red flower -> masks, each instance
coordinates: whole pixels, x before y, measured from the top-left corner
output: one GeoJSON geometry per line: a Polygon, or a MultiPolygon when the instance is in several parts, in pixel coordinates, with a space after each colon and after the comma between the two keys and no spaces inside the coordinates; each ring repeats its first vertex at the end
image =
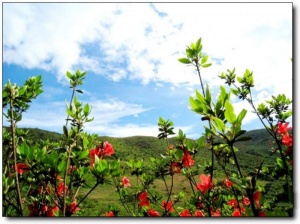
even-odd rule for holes
{"type": "Polygon", "coordinates": [[[126,188],[130,186],[131,186],[130,182],[128,178],[127,179],[125,175],[122,179],[122,184],[124,188],[126,188]]]}
{"type": "Polygon", "coordinates": [[[181,165],[177,162],[172,162],[170,168],[170,173],[172,174],[176,173],[180,173],[181,169],[181,165]]]}
{"type": "Polygon", "coordinates": [[[217,210],[212,209],[212,211],[211,216],[216,217],[222,216],[221,215],[221,211],[219,209],[217,210]]]}
{"type": "Polygon", "coordinates": [[[17,173],[21,175],[28,170],[28,168],[27,164],[23,163],[19,163],[16,165],[16,169],[17,173]]]}
{"type": "Polygon", "coordinates": [[[66,190],[66,194],[70,193],[68,191],[68,187],[63,183],[65,182],[60,182],[58,186],[57,187],[57,195],[59,196],[63,196],[64,192],[64,188],[66,190]]]}
{"type": "Polygon", "coordinates": [[[58,206],[56,204],[55,206],[48,210],[46,214],[46,216],[51,217],[52,217],[56,216],[56,212],[60,211],[59,210],[58,206]]]}
{"type": "Polygon", "coordinates": [[[165,199],[163,202],[162,200],[162,205],[163,209],[164,209],[169,212],[174,212],[175,210],[174,209],[171,201],[166,202],[165,199]]]}
{"type": "Polygon", "coordinates": [[[148,193],[144,191],[145,192],[140,193],[138,197],[139,201],[140,201],[139,203],[139,207],[148,206],[146,207],[150,206],[150,202],[148,200],[148,193]]]}
{"type": "Polygon", "coordinates": [[[260,192],[258,191],[254,193],[253,198],[254,202],[259,209],[261,208],[260,201],[260,192]]]}
{"type": "Polygon", "coordinates": [[[250,201],[248,197],[243,197],[242,203],[247,206],[250,205],[250,201]]]}
{"type": "Polygon", "coordinates": [[[103,148],[102,148],[99,146],[94,149],[90,150],[91,163],[90,162],[91,167],[91,169],[94,164],[95,160],[95,156],[96,156],[100,158],[105,158],[103,157],[108,156],[110,157],[113,153],[114,155],[114,150],[112,146],[109,142],[107,142],[107,141],[103,143],[103,148]]]}
{"type": "Polygon", "coordinates": [[[197,189],[201,191],[204,195],[205,194],[207,190],[212,188],[212,183],[210,175],[206,176],[203,173],[201,176],[200,174],[200,179],[202,183],[198,183],[196,187],[197,187],[197,189]]]}
{"type": "Polygon", "coordinates": [[[185,167],[191,167],[195,162],[192,158],[188,151],[186,150],[184,151],[184,155],[182,161],[182,162],[185,167]]]}
{"type": "Polygon", "coordinates": [[[265,217],[268,216],[264,213],[266,212],[260,211],[258,213],[259,218],[260,217],[265,217]]]}
{"type": "Polygon", "coordinates": [[[286,146],[292,147],[291,146],[293,145],[293,138],[291,134],[290,136],[287,132],[284,136],[283,134],[282,140],[282,143],[286,146]]]}
{"type": "Polygon", "coordinates": [[[104,142],[104,151],[105,155],[109,156],[110,157],[113,153],[114,155],[114,150],[112,146],[109,142],[105,141],[107,142],[104,142]]]}
{"type": "Polygon", "coordinates": [[[277,124],[277,126],[276,130],[277,134],[284,134],[282,135],[286,134],[290,129],[291,131],[291,127],[288,127],[289,122],[284,123],[280,122],[277,124]]]}
{"type": "Polygon", "coordinates": [[[110,217],[114,217],[115,216],[113,211],[108,211],[110,212],[106,212],[105,215],[105,216],[110,217]]]}
{"type": "Polygon", "coordinates": [[[195,212],[195,216],[202,217],[203,217],[203,213],[199,210],[196,210],[195,212]]]}
{"type": "Polygon", "coordinates": [[[151,208],[151,210],[150,208],[147,212],[148,216],[155,217],[159,217],[160,216],[159,212],[158,212],[155,210],[151,208]]]}
{"type": "Polygon", "coordinates": [[[73,201],[70,205],[70,208],[69,209],[70,213],[74,214],[81,209],[77,206],[77,204],[75,200],[74,203],[73,201]]]}
{"type": "Polygon", "coordinates": [[[230,199],[232,200],[229,200],[227,204],[235,208],[238,206],[238,202],[234,199],[230,199]]]}
{"type": "Polygon", "coordinates": [[[240,217],[241,215],[241,213],[239,209],[237,207],[232,214],[232,216],[236,217],[240,217]]]}
{"type": "Polygon", "coordinates": [[[187,217],[192,216],[188,209],[186,209],[178,214],[182,217],[187,217]]]}
{"type": "Polygon", "coordinates": [[[225,179],[225,184],[227,188],[231,188],[233,185],[233,183],[229,180],[226,178],[225,179]]]}

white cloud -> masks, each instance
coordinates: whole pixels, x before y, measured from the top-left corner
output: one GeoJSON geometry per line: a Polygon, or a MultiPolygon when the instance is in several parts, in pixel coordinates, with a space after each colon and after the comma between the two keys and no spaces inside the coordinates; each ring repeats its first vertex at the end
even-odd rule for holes
{"type": "MultiPolygon", "coordinates": [[[[114,134],[115,137],[119,132],[115,129],[126,130],[126,128],[131,129],[127,132],[125,131],[121,136],[125,135],[128,136],[135,130],[135,135],[152,135],[154,131],[146,132],[153,126],[134,125],[123,123],[122,119],[129,116],[136,117],[140,114],[152,109],[150,108],[145,108],[141,105],[137,104],[124,102],[114,98],[110,98],[105,100],[91,100],[82,104],[88,103],[92,108],[92,112],[90,116],[95,118],[91,123],[85,123],[85,130],[104,135],[114,134]]],[[[66,107],[64,102],[36,103],[34,102],[31,106],[29,111],[23,114],[23,119],[17,124],[21,127],[28,127],[39,128],[58,132],[62,132],[62,126],[65,125],[67,115],[66,112],[66,107]]],[[[7,121],[4,119],[4,125],[8,125],[7,121]]]]}
{"type": "MultiPolygon", "coordinates": [[[[292,3],[156,3],[152,6],[148,3],[37,3],[3,3],[3,63],[15,64],[28,68],[41,68],[56,74],[59,80],[65,80],[65,71],[84,70],[105,76],[115,82],[119,82],[125,79],[139,80],[143,85],[153,81],[158,89],[171,84],[170,95],[178,96],[183,88],[194,94],[194,88],[200,88],[199,79],[193,68],[179,63],[177,59],[184,56],[186,46],[202,37],[203,51],[209,55],[214,65],[209,68],[200,70],[203,80],[213,88],[223,84],[222,80],[217,77],[222,72],[235,67],[238,75],[243,75],[246,68],[254,72],[255,86],[258,95],[253,95],[256,103],[279,93],[284,93],[292,99],[292,64],[289,59],[292,55],[292,3]],[[157,12],[166,13],[162,18],[157,12]]],[[[122,118],[130,116],[134,117],[149,110],[138,104],[121,102],[116,99],[111,99],[105,102],[98,100],[88,102],[93,106],[94,123],[86,128],[94,129],[113,125],[130,133],[134,130],[143,133],[146,129],[152,134],[152,125],[142,124],[138,127],[134,124],[129,123],[124,125],[118,123],[122,118]]],[[[54,125],[64,118],[46,112],[49,124],[54,125]]],[[[249,111],[245,122],[251,123],[254,118],[249,111]]],[[[33,125],[35,121],[25,116],[23,121],[33,125]]],[[[44,118],[40,117],[41,112],[36,116],[30,115],[42,123],[44,118]]],[[[237,108],[248,107],[240,103],[237,108]]],[[[45,111],[40,106],[39,111],[45,111]]]]}
{"type": "Polygon", "coordinates": [[[254,71],[257,89],[270,88],[279,91],[282,80],[291,78],[292,71],[289,59],[292,55],[292,4],[250,3],[221,3],[217,4],[201,3],[159,3],[153,4],[157,11],[168,14],[161,18],[150,4],[121,3],[96,3],[82,4],[62,3],[42,4],[34,3],[30,4],[4,3],[3,12],[3,20],[4,62],[18,64],[28,68],[38,67],[48,70],[57,69],[59,79],[63,79],[66,70],[71,70],[81,66],[81,71],[86,69],[99,74],[104,74],[114,81],[119,81],[125,78],[137,79],[146,85],[149,81],[166,82],[176,84],[189,83],[193,85],[198,85],[199,81],[192,68],[179,63],[176,58],[183,57],[185,48],[189,43],[202,37],[205,52],[212,58],[218,58],[223,60],[221,65],[216,63],[210,68],[201,71],[204,81],[217,86],[222,83],[217,76],[228,68],[236,67],[242,73],[247,68],[254,71]],[[94,43],[96,56],[90,56],[84,47],[89,43],[94,43]]]}

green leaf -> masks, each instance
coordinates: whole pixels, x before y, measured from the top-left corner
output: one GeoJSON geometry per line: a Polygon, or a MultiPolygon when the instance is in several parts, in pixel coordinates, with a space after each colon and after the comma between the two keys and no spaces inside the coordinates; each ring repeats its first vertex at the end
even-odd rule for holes
{"type": "Polygon", "coordinates": [[[206,138],[203,136],[199,138],[197,142],[198,148],[204,148],[205,146],[206,138]]]}
{"type": "Polygon", "coordinates": [[[66,74],[69,79],[72,79],[73,75],[73,74],[68,71],[67,70],[66,74]]]}
{"type": "Polygon", "coordinates": [[[225,125],[223,121],[220,119],[216,117],[211,117],[213,120],[215,124],[215,125],[219,131],[220,130],[223,134],[225,130],[225,125]]]}
{"type": "Polygon", "coordinates": [[[66,168],[66,161],[64,158],[58,165],[58,171],[61,172],[65,170],[66,168]]]}
{"type": "Polygon", "coordinates": [[[244,141],[248,141],[253,139],[252,138],[248,136],[244,136],[238,139],[236,139],[236,142],[244,141]]]}
{"type": "Polygon", "coordinates": [[[78,159],[80,159],[78,160],[82,159],[86,158],[89,154],[89,150],[85,150],[81,152],[80,151],[78,159]]]}
{"type": "Polygon", "coordinates": [[[196,43],[195,45],[195,49],[198,51],[201,51],[200,47],[201,43],[201,38],[199,38],[196,43]]]}
{"type": "Polygon", "coordinates": [[[100,159],[99,159],[97,163],[95,161],[95,167],[99,174],[101,174],[105,172],[106,172],[106,171],[108,168],[108,164],[106,160],[100,159]]]}
{"type": "Polygon", "coordinates": [[[206,55],[202,57],[201,61],[201,65],[203,65],[207,62],[208,58],[208,55],[206,55]]]}
{"type": "Polygon", "coordinates": [[[84,115],[87,117],[90,113],[91,112],[89,104],[86,104],[83,109],[84,115]]]}
{"type": "Polygon", "coordinates": [[[66,137],[68,137],[68,131],[66,126],[64,124],[63,128],[63,132],[66,137]]]}
{"type": "Polygon", "coordinates": [[[241,125],[242,121],[245,116],[247,112],[247,110],[243,109],[239,114],[237,117],[236,122],[241,125]]]}
{"type": "Polygon", "coordinates": [[[178,61],[184,64],[190,64],[191,62],[189,59],[185,58],[179,58],[178,61]]]}
{"type": "Polygon", "coordinates": [[[76,92],[83,94],[83,91],[81,90],[76,90],[76,92]]]}
{"type": "Polygon", "coordinates": [[[209,67],[213,64],[211,63],[207,63],[209,64],[201,64],[202,67],[205,68],[209,67]]]}
{"type": "Polygon", "coordinates": [[[234,123],[236,119],[236,115],[234,113],[234,109],[231,103],[227,100],[225,103],[225,114],[224,114],[227,121],[231,124],[233,124],[234,123]]]}
{"type": "Polygon", "coordinates": [[[203,103],[206,104],[206,100],[204,96],[197,90],[196,91],[196,95],[197,99],[201,102],[199,103],[203,103]]]}
{"type": "Polygon", "coordinates": [[[208,104],[209,106],[211,102],[211,92],[209,87],[207,84],[206,91],[206,101],[208,104]]]}

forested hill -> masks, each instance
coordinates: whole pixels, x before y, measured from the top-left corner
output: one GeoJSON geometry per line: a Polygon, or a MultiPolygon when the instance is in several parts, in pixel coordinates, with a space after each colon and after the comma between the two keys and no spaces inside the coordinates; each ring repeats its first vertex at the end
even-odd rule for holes
{"type": "MultiPolygon", "coordinates": [[[[119,137],[115,137],[99,136],[100,140],[104,141],[108,141],[112,144],[115,149],[116,156],[120,158],[124,157],[129,158],[135,158],[140,157],[149,158],[149,156],[153,156],[158,155],[165,152],[167,146],[166,141],[159,139],[155,137],[145,136],[119,137]]],[[[259,129],[255,130],[247,131],[244,135],[252,138],[252,140],[237,143],[236,145],[240,152],[240,153],[244,154],[245,153],[249,155],[262,157],[268,155],[271,149],[270,147],[272,140],[265,129],[259,129]]],[[[63,135],[55,132],[52,132],[35,128],[23,128],[20,130],[28,131],[27,138],[36,142],[40,140],[59,141],[63,138],[63,135]]],[[[203,152],[199,151],[201,157],[205,157],[209,156],[208,150],[204,150],[203,152]]],[[[170,138],[169,141],[170,144],[176,144],[175,138],[170,138]]]]}

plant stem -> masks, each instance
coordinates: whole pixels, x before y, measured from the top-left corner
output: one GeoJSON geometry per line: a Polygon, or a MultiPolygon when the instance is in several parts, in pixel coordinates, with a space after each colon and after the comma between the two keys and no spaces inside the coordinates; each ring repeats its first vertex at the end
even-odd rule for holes
{"type": "Polygon", "coordinates": [[[70,211],[70,213],[74,213],[73,212],[78,206],[79,208],[79,206],[87,197],[101,182],[97,180],[96,184],[93,186],[94,187],[90,189],[90,190],[80,201],[73,209],[74,210],[70,211]]]}
{"type": "MultiPolygon", "coordinates": [[[[75,90],[76,87],[74,85],[71,97],[69,106],[73,105],[72,104],[73,99],[74,97],[75,92],[76,88],[75,90]]],[[[65,124],[66,128],[68,123],[69,119],[68,121],[69,117],[69,113],[67,116],[66,122],[66,126],[65,124]]]]}
{"type": "MultiPolygon", "coordinates": [[[[211,151],[211,160],[212,164],[210,174],[211,178],[211,182],[213,178],[214,162],[214,155],[215,151],[214,153],[213,142],[213,138],[211,135],[210,140],[212,153],[211,151]]],[[[198,57],[195,61],[195,64],[200,81],[201,86],[203,95],[205,98],[205,92],[201,76],[200,70],[200,66],[198,62],[198,57]]],[[[208,203],[208,213],[210,217],[211,215],[210,206],[208,203]]],[[[212,128],[211,123],[211,122],[209,119],[208,121],[210,129],[212,128]]],[[[210,194],[209,195],[208,193],[208,199],[210,198],[210,194]]],[[[210,192],[211,190],[210,188],[209,190],[209,194],[210,192]]]]}
{"type": "Polygon", "coordinates": [[[23,211],[22,197],[21,196],[20,186],[17,169],[17,157],[16,142],[16,138],[15,134],[16,130],[16,125],[14,121],[13,104],[13,100],[11,97],[10,102],[10,112],[11,130],[12,139],[13,155],[14,160],[15,176],[16,186],[18,201],[17,199],[18,203],[19,211],[21,216],[24,216],[23,211]]]}
{"type": "Polygon", "coordinates": [[[200,67],[198,61],[198,59],[196,59],[195,62],[195,64],[197,71],[199,77],[202,90],[203,94],[204,98],[205,97],[205,93],[203,84],[200,72],[200,67]]]}

